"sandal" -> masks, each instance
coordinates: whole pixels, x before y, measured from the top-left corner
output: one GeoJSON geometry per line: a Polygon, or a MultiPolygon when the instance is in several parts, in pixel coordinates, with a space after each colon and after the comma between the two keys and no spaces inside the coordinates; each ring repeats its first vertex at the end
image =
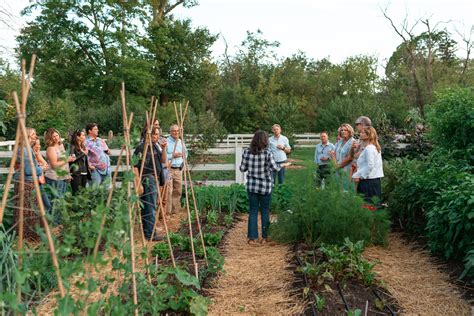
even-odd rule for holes
{"type": "Polygon", "coordinates": [[[247,243],[250,245],[257,245],[257,241],[253,239],[248,239],[247,243]]]}
{"type": "Polygon", "coordinates": [[[267,239],[266,238],[262,238],[261,243],[263,245],[267,243],[267,239]]]}

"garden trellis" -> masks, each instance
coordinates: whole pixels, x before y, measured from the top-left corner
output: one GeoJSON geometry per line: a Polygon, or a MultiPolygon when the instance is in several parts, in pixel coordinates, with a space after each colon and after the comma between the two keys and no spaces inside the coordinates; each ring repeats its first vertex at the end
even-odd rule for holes
{"type": "MultiPolygon", "coordinates": [[[[152,242],[145,240],[141,219],[139,200],[139,187],[133,186],[130,179],[134,162],[131,152],[130,130],[133,118],[133,113],[127,113],[124,82],[120,93],[122,105],[124,140],[104,203],[104,211],[97,215],[98,230],[93,235],[94,240],[90,251],[82,261],[82,267],[77,271],[61,273],[60,266],[68,264],[58,259],[62,244],[58,240],[58,234],[64,234],[63,228],[58,228],[53,235],[49,226],[48,219],[41,195],[38,179],[34,165],[32,149],[29,145],[27,130],[25,120],[26,104],[32,78],[35,61],[35,56],[33,56],[28,77],[25,70],[26,61],[22,60],[22,80],[21,103],[14,91],[12,95],[17,110],[18,122],[16,138],[6,182],[3,187],[3,195],[0,207],[0,225],[3,221],[4,215],[7,210],[13,210],[19,214],[12,229],[16,227],[18,231],[16,252],[18,259],[18,271],[23,268],[23,258],[24,254],[35,256],[45,252],[29,246],[25,248],[24,238],[25,184],[24,163],[29,163],[33,171],[32,178],[39,210],[30,209],[33,213],[38,211],[49,250],[49,255],[54,268],[57,284],[58,301],[49,300],[44,304],[44,298],[34,302],[38,308],[52,309],[51,304],[60,305],[59,299],[74,299],[75,295],[85,298],[84,302],[86,307],[98,298],[91,297],[91,289],[88,296],[81,289],[75,294],[77,283],[77,278],[95,282],[94,278],[102,278],[98,273],[103,263],[113,258],[101,256],[105,251],[101,247],[108,236],[104,231],[107,221],[107,216],[111,214],[115,191],[119,188],[118,184],[118,173],[123,171],[122,189],[127,191],[125,200],[128,216],[126,234],[129,240],[129,255],[120,248],[114,248],[117,252],[119,261],[130,267],[130,273],[119,269],[118,274],[123,272],[127,279],[122,278],[115,282],[130,281],[133,304],[133,311],[134,315],[139,315],[139,304],[137,290],[137,277],[140,272],[137,261],[138,255],[134,234],[135,228],[139,231],[141,242],[142,258],[145,262],[146,278],[149,284],[152,284],[149,261],[151,250],[152,242]],[[20,193],[11,197],[11,187],[15,172],[19,173],[19,180],[15,185],[15,191],[20,193]],[[11,206],[12,199],[19,201],[19,207],[11,206]]],[[[191,180],[188,163],[185,158],[185,168],[186,206],[189,227],[190,245],[194,247],[190,205],[192,197],[197,225],[205,257],[206,266],[208,265],[205,245],[193,189],[191,184],[191,196],[188,196],[188,186],[187,179],[191,180]]],[[[163,192],[157,190],[157,204],[156,213],[162,214],[162,221],[170,254],[172,266],[176,269],[176,264],[169,234],[163,202],[163,195],[169,187],[169,181],[166,181],[163,192]]],[[[147,124],[144,152],[152,149],[151,128],[159,106],[153,97],[149,112],[146,112],[147,124]]],[[[16,298],[18,306],[29,306],[33,299],[22,301],[22,282],[17,282],[16,298]]],[[[184,140],[183,127],[188,106],[176,119],[180,127],[180,137],[184,140]]],[[[193,248],[192,254],[193,258],[194,274],[198,278],[198,266],[195,253],[193,248]]],[[[143,176],[145,160],[142,160],[138,176],[140,183],[143,176]]],[[[154,225],[154,231],[158,228],[159,217],[157,214],[154,225]]],[[[98,300],[107,299],[107,289],[98,300]]],[[[154,178],[159,189],[158,176],[155,170],[154,178]]],[[[47,295],[53,297],[56,292],[52,288],[47,295]]],[[[154,155],[151,155],[154,167],[158,162],[154,161],[154,155]]],[[[64,260],[68,258],[61,255],[64,260]]]]}
{"type": "MultiPolygon", "coordinates": [[[[22,60],[21,69],[22,67],[21,86],[21,105],[18,98],[17,91],[13,91],[12,95],[15,105],[18,119],[15,145],[13,151],[13,156],[11,161],[8,175],[0,208],[0,225],[3,221],[3,218],[8,199],[9,190],[15,169],[16,161],[18,157],[18,151],[20,151],[19,186],[19,207],[17,211],[19,215],[18,218],[18,269],[21,269],[22,265],[24,240],[24,222],[25,176],[24,155],[26,149],[27,158],[32,171],[32,178],[42,224],[45,231],[53,265],[56,275],[59,292],[61,297],[65,297],[65,290],[62,279],[56,251],[41,195],[40,187],[33,160],[32,148],[27,144],[29,143],[25,120],[26,118],[26,105],[33,75],[36,58],[33,54],[30,64],[28,79],[26,73],[26,60],[22,60]]],[[[17,283],[17,301],[20,305],[22,298],[21,285],[17,283]]]]}

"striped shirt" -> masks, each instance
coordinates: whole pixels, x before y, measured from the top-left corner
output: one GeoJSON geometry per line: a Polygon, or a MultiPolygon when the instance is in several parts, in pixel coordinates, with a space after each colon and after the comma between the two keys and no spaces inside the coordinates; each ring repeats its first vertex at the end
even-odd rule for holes
{"type": "Polygon", "coordinates": [[[272,176],[273,172],[278,172],[281,168],[276,163],[270,151],[266,149],[256,154],[251,153],[250,149],[246,148],[243,152],[242,157],[242,161],[240,167],[240,172],[247,172],[247,190],[250,192],[260,194],[266,194],[271,193],[273,185],[273,180],[272,176]]]}

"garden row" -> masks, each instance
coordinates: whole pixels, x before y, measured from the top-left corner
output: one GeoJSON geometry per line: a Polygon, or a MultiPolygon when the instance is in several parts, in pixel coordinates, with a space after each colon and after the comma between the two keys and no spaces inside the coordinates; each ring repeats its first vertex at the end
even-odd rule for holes
{"type": "MultiPolygon", "coordinates": [[[[23,261],[19,266],[15,232],[13,225],[13,205],[9,205],[4,224],[0,232],[0,242],[3,250],[0,259],[0,299],[3,303],[0,309],[5,314],[33,312],[40,313],[54,311],[61,315],[82,313],[97,314],[131,315],[136,307],[131,300],[133,293],[130,239],[128,233],[130,226],[128,214],[129,201],[126,186],[114,190],[112,202],[107,206],[108,191],[104,189],[87,189],[74,197],[67,192],[65,199],[55,202],[55,215],[49,218],[51,224],[58,219],[61,224],[55,228],[54,240],[57,251],[62,277],[67,293],[62,299],[56,289],[58,284],[42,227],[36,227],[43,242],[26,243],[23,254],[23,261]],[[94,248],[100,228],[102,216],[106,216],[98,256],[94,259],[94,248]],[[16,292],[19,285],[22,294],[20,303],[16,292]]],[[[195,187],[196,204],[199,210],[205,250],[201,243],[195,210],[191,208],[191,215],[194,250],[199,268],[198,279],[195,275],[187,215],[183,214],[179,228],[169,233],[176,269],[172,265],[170,249],[166,238],[153,244],[151,250],[135,241],[137,269],[135,273],[139,312],[144,314],[177,313],[206,314],[209,301],[204,295],[202,285],[211,283],[212,277],[222,269],[224,261],[219,248],[228,229],[232,227],[236,213],[246,211],[248,202],[245,186],[233,185],[229,187],[195,187]]],[[[280,201],[285,200],[285,191],[276,189],[274,203],[275,209],[281,209],[280,201]]],[[[140,240],[140,234],[135,225],[135,240],[140,240]]],[[[137,201],[137,197],[131,196],[131,202],[137,201]]],[[[129,178],[125,172],[124,181],[129,178]]]]}
{"type": "Polygon", "coordinates": [[[439,94],[436,102],[428,108],[426,124],[428,131],[427,136],[433,148],[429,153],[409,159],[403,158],[391,160],[385,164],[384,192],[391,216],[395,224],[409,233],[422,237],[433,254],[441,256],[445,259],[464,263],[464,267],[459,277],[467,283],[474,284],[474,179],[473,171],[474,161],[474,142],[472,136],[474,132],[474,90],[470,88],[448,90],[439,94]]]}
{"type": "Polygon", "coordinates": [[[388,214],[384,209],[372,211],[364,207],[364,201],[353,191],[344,192],[335,179],[330,179],[324,190],[315,189],[311,174],[307,171],[307,177],[302,181],[300,187],[294,188],[288,203],[288,208],[278,214],[278,221],[271,226],[271,235],[274,240],[294,244],[296,275],[301,280],[295,284],[301,289],[304,298],[308,303],[306,313],[312,315],[318,314],[331,315],[338,314],[359,315],[364,311],[371,313],[397,313],[398,308],[381,281],[376,279],[373,269],[376,263],[371,263],[361,258],[365,245],[386,244],[390,223],[388,214]]]}

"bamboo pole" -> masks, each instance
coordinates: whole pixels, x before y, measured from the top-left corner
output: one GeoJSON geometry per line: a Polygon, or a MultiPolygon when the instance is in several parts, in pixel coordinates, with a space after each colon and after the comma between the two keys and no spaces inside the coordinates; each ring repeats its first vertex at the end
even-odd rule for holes
{"type": "MultiPolygon", "coordinates": [[[[17,246],[18,256],[18,267],[19,273],[22,269],[23,259],[24,223],[24,197],[25,191],[24,193],[25,183],[25,174],[24,170],[25,166],[24,159],[24,150],[25,142],[23,141],[21,146],[20,161],[20,170],[19,185],[19,208],[18,213],[19,211],[18,224],[18,242],[17,246]]],[[[21,285],[19,281],[17,284],[17,302],[19,306],[22,300],[22,296],[21,285]]],[[[18,312],[17,315],[21,315],[18,312]]]]}
{"type": "MultiPolygon", "coordinates": [[[[127,183],[128,203],[128,209],[130,226],[129,233],[131,252],[131,262],[132,278],[133,298],[133,302],[135,306],[134,313],[137,316],[138,316],[138,301],[136,281],[135,249],[134,240],[134,229],[133,220],[132,209],[130,201],[131,191],[131,183],[129,182],[127,183]]],[[[130,144],[129,125],[127,121],[127,117],[125,99],[125,85],[122,81],[122,88],[120,92],[122,101],[122,105],[123,123],[124,133],[126,152],[126,162],[128,171],[130,171],[130,144]]],[[[132,112],[130,121],[133,117],[133,113],[132,112]]]]}
{"type": "MultiPolygon", "coordinates": [[[[199,279],[198,265],[196,259],[194,246],[194,242],[192,226],[191,214],[189,206],[188,188],[187,181],[187,174],[185,171],[184,174],[185,194],[186,204],[185,202],[188,218],[189,234],[193,261],[196,279],[197,278],[199,279]]],[[[180,132],[181,139],[182,145],[182,151],[184,158],[186,155],[185,148],[183,139],[184,139],[183,135],[183,130],[182,121],[179,119],[182,118],[182,108],[180,102],[180,112],[181,116],[178,116],[178,112],[177,110],[176,103],[174,103],[175,111],[177,118],[178,125],[180,132]]],[[[178,140],[179,142],[179,137],[178,140]]]]}
{"type": "Polygon", "coordinates": [[[9,170],[5,185],[4,186],[4,191],[1,204],[0,207],[0,225],[3,221],[4,211],[6,207],[8,199],[9,192],[11,184],[15,170],[14,169],[16,163],[18,150],[18,145],[20,138],[21,133],[19,124],[17,124],[17,128],[14,147],[13,149],[12,158],[10,162],[9,170]]]}
{"type": "MultiPolygon", "coordinates": [[[[2,198],[2,202],[0,208],[0,225],[3,221],[4,211],[6,207],[9,192],[11,183],[14,173],[14,168],[16,161],[17,157],[18,145],[20,138],[21,132],[19,123],[17,123],[17,127],[15,141],[12,158],[10,164],[9,171],[6,182],[4,186],[4,194],[2,198]]],[[[36,62],[36,55],[33,53],[30,65],[29,77],[26,81],[26,61],[24,58],[21,65],[22,73],[21,81],[22,95],[22,102],[21,107],[22,113],[26,113],[26,103],[27,97],[29,93],[31,80],[33,78],[35,62],[36,62]]],[[[19,115],[21,113],[16,113],[19,115]]]]}
{"type": "MultiPolygon", "coordinates": [[[[111,186],[106,203],[106,210],[110,206],[112,199],[114,190],[116,186],[116,181],[122,160],[123,153],[126,147],[122,146],[118,159],[115,172],[112,179],[111,186]]],[[[96,241],[93,252],[93,261],[95,261],[97,256],[103,231],[105,225],[106,219],[106,212],[102,215],[101,223],[96,241]]]]}
{"type": "MultiPolygon", "coordinates": [[[[152,165],[153,165],[154,175],[157,191],[157,195],[159,204],[157,208],[161,213],[163,218],[163,222],[165,230],[168,246],[170,251],[170,255],[172,262],[174,268],[176,268],[176,264],[170,238],[168,229],[166,221],[166,216],[163,208],[162,197],[160,193],[160,187],[158,177],[156,170],[156,162],[154,158],[154,154],[153,149],[151,149],[152,165]]],[[[151,251],[150,244],[152,239],[153,239],[158,222],[158,216],[155,215],[155,220],[151,238],[147,245],[147,251],[148,249],[147,257],[149,256],[151,251]]],[[[153,146],[151,135],[151,124],[147,131],[147,141],[149,147],[153,146]]],[[[153,122],[154,117],[153,119],[149,122],[153,122]]],[[[156,114],[156,112],[153,113],[156,114]]],[[[166,182],[165,185],[166,187],[166,182]]],[[[156,210],[155,213],[156,215],[156,210]]]]}
{"type": "MultiPolygon", "coordinates": [[[[54,244],[48,222],[47,223],[46,215],[37,176],[35,166],[34,167],[32,152],[30,147],[26,145],[27,154],[32,170],[33,181],[39,206],[39,210],[47,238],[50,251],[52,258],[53,265],[57,278],[58,286],[60,293],[62,299],[65,295],[65,290],[63,284],[58,261],[54,244]]],[[[24,143],[28,142],[28,137],[25,124],[25,115],[21,111],[17,93],[14,90],[13,94],[13,98],[15,103],[16,109],[19,114],[19,121],[24,143]]]]}
{"type": "MultiPolygon", "coordinates": [[[[194,209],[196,213],[196,220],[198,228],[204,255],[206,264],[207,267],[208,265],[207,250],[206,251],[205,243],[201,226],[200,218],[195,197],[192,179],[191,176],[187,159],[186,154],[183,158],[184,162],[185,170],[187,173],[193,201],[194,209]]],[[[187,100],[183,118],[182,116],[181,119],[181,125],[183,126],[182,131],[182,139],[184,139],[184,121],[188,110],[189,100],[188,102],[187,100]]]]}

